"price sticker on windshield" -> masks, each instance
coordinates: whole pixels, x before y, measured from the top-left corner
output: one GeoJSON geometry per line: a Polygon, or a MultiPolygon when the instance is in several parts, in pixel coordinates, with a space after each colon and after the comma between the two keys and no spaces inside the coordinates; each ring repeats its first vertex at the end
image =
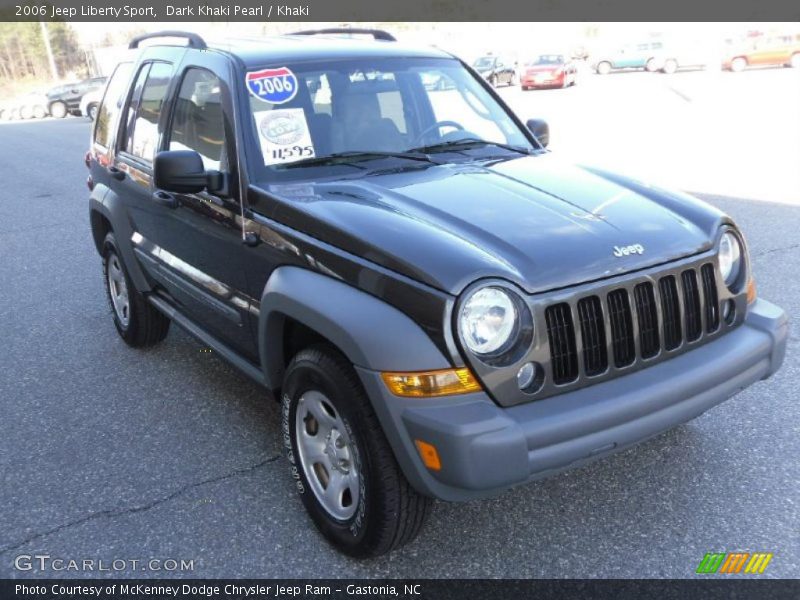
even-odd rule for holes
{"type": "Polygon", "coordinates": [[[246,82],[248,90],[252,95],[263,101],[273,104],[283,104],[292,100],[297,92],[297,79],[293,72],[286,67],[267,69],[246,73],[246,82]]]}
{"type": "Polygon", "coordinates": [[[259,134],[260,143],[265,165],[271,165],[294,162],[305,159],[315,157],[315,150],[304,112],[300,107],[289,109],[276,109],[264,111],[258,111],[254,113],[259,134]]]}

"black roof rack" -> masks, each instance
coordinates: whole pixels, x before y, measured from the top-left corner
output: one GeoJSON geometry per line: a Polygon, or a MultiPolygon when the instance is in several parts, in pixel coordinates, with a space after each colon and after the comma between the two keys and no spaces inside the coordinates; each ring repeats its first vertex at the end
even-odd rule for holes
{"type": "Polygon", "coordinates": [[[397,41],[393,35],[383,30],[363,28],[326,28],[328,29],[308,30],[299,31],[289,34],[292,35],[307,35],[346,34],[361,34],[372,35],[375,40],[388,41],[397,41]]]}
{"type": "Polygon", "coordinates": [[[199,49],[206,49],[207,45],[203,38],[196,33],[172,30],[163,31],[139,35],[133,38],[129,45],[129,49],[134,49],[139,47],[140,42],[148,39],[155,38],[170,37],[187,39],[188,43],[188,47],[199,49]]]}

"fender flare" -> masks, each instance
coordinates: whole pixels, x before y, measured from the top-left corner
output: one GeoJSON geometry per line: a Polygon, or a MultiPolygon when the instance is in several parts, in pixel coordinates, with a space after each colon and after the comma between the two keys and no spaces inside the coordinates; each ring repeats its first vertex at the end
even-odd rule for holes
{"type": "Polygon", "coordinates": [[[422,329],[410,317],[376,297],[331,277],[301,267],[283,266],[273,271],[262,293],[259,317],[258,340],[261,365],[267,387],[274,390],[280,388],[286,361],[282,340],[286,318],[291,318],[312,329],[338,347],[355,366],[376,371],[419,371],[451,368],[451,364],[422,329]]]}
{"type": "Polygon", "coordinates": [[[122,255],[122,259],[130,277],[139,293],[151,291],[152,287],[149,281],[135,256],[131,239],[133,229],[127,215],[124,207],[118,195],[105,185],[100,184],[95,186],[90,197],[89,206],[91,227],[94,240],[98,253],[102,253],[102,244],[104,236],[98,229],[98,223],[93,215],[98,214],[106,219],[115,235],[117,244],[122,255]]]}

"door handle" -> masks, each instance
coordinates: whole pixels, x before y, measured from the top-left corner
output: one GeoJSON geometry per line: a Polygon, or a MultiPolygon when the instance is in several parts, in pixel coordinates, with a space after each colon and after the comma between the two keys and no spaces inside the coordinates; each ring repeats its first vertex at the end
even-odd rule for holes
{"type": "Polygon", "coordinates": [[[161,190],[156,190],[152,195],[152,199],[158,204],[170,209],[175,209],[179,207],[179,202],[177,198],[173,195],[169,193],[165,192],[161,190]]]}
{"type": "Polygon", "coordinates": [[[124,180],[126,175],[125,172],[114,166],[108,167],[108,171],[114,179],[120,181],[124,180]]]}

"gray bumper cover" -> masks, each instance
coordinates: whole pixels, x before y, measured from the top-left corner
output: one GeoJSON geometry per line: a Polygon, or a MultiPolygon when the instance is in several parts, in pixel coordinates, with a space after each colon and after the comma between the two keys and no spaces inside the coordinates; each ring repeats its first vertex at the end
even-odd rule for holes
{"type": "Polygon", "coordinates": [[[422,493],[445,500],[461,500],[489,496],[511,486],[548,476],[570,467],[574,467],[625,448],[696,417],[755,382],[773,374],[783,362],[788,334],[788,320],[782,309],[760,298],[751,306],[744,324],[722,337],[685,354],[634,373],[568,393],[506,409],[500,407],[483,393],[435,399],[397,398],[385,388],[378,372],[357,369],[403,470],[414,486],[422,493]],[[437,446],[443,468],[436,473],[423,467],[412,440],[420,439],[437,446]]]}

